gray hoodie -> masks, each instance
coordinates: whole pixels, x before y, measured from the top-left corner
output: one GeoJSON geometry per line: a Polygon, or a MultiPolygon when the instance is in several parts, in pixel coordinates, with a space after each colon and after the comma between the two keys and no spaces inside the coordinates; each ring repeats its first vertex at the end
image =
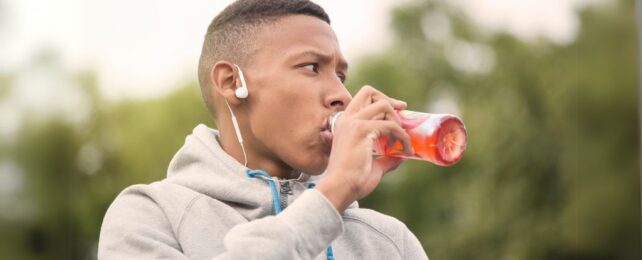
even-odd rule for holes
{"type": "Polygon", "coordinates": [[[372,210],[358,208],[356,202],[341,215],[320,192],[313,188],[315,178],[302,174],[297,180],[284,180],[262,177],[260,171],[250,171],[222,150],[218,141],[218,132],[200,124],[186,139],[184,146],[179,150],[170,163],[166,179],[146,185],[134,185],[125,189],[110,206],[104,218],[99,239],[98,259],[328,259],[395,259],[427,259],[426,254],[417,239],[402,222],[372,210]]]}

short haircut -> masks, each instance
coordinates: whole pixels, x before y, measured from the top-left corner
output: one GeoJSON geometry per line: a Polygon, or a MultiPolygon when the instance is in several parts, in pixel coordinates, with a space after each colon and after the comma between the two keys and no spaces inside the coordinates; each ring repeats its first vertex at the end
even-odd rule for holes
{"type": "Polygon", "coordinates": [[[292,15],[307,15],[318,18],[330,24],[330,19],[322,7],[308,0],[238,0],[228,6],[214,18],[207,30],[204,41],[198,67],[198,78],[203,98],[212,116],[216,117],[213,105],[210,99],[210,72],[213,65],[220,60],[226,60],[244,66],[249,60],[249,54],[254,51],[254,44],[252,35],[257,33],[264,26],[272,23],[281,18],[292,15]]]}

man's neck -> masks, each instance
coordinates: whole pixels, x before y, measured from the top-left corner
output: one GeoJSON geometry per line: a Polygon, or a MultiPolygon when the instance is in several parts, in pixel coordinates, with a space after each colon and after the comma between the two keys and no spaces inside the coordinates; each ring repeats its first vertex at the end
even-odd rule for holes
{"type": "MultiPolygon", "coordinates": [[[[250,138],[246,139],[244,137],[244,146],[247,157],[247,167],[251,169],[259,169],[264,171],[271,175],[284,179],[299,178],[300,172],[295,170],[276,158],[270,158],[263,156],[252,148],[252,141],[250,138]]],[[[219,126],[219,141],[223,150],[241,164],[245,164],[245,157],[241,148],[241,145],[236,138],[234,130],[223,126],[219,126]]]]}

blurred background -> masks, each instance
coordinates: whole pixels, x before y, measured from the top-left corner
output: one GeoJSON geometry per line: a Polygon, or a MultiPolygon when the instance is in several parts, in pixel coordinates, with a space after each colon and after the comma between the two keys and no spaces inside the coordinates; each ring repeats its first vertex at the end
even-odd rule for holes
{"type": "MultiPolygon", "coordinates": [[[[469,135],[468,150],[460,163],[447,168],[410,160],[393,174],[387,175],[378,189],[360,204],[399,218],[416,234],[432,259],[641,259],[639,55],[634,0],[477,0],[315,1],[327,10],[352,69],[347,84],[353,95],[363,84],[371,84],[391,96],[407,101],[411,110],[455,113],[464,119],[469,135]]],[[[126,186],[163,179],[170,159],[196,124],[203,123],[215,128],[202,102],[196,81],[196,69],[203,36],[211,19],[232,1],[166,1],[0,0],[0,259],[94,259],[102,216],[113,199],[126,186]]]]}

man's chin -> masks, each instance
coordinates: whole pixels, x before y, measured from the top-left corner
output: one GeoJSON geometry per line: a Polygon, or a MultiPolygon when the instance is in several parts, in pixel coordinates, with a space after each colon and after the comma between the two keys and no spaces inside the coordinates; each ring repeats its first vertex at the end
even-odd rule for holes
{"type": "Polygon", "coordinates": [[[324,173],[328,165],[329,159],[329,155],[322,149],[309,149],[305,151],[298,151],[295,153],[291,154],[287,157],[294,160],[282,160],[285,162],[293,169],[297,170],[296,171],[305,173],[308,175],[316,176],[320,175],[324,173]]]}
{"type": "Polygon", "coordinates": [[[326,159],[321,162],[317,162],[308,164],[303,167],[301,167],[301,171],[309,175],[316,176],[323,174],[327,168],[328,164],[327,157],[325,157],[326,159]]]}
{"type": "Polygon", "coordinates": [[[312,176],[316,176],[320,175],[324,173],[327,167],[327,165],[325,165],[322,167],[306,168],[308,169],[301,171],[307,174],[312,176]]]}

